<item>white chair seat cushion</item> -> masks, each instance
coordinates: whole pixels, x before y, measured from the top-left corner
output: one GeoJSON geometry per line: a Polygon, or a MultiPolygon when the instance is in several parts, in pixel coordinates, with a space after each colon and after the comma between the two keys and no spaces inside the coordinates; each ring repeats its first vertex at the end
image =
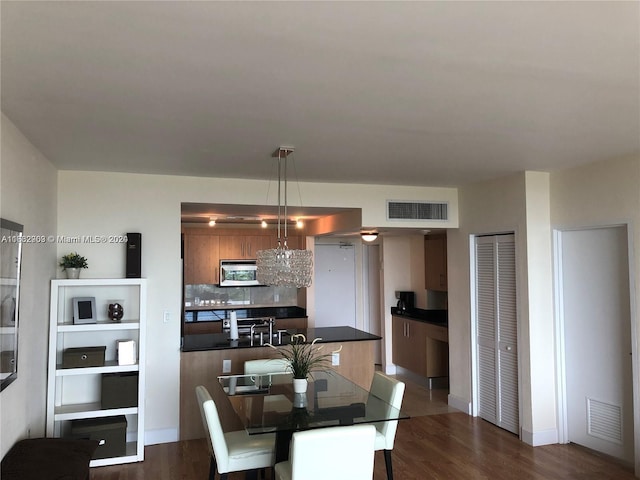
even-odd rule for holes
{"type": "Polygon", "coordinates": [[[387,447],[387,439],[385,435],[376,429],[376,432],[374,444],[374,450],[379,451],[377,450],[381,450],[390,449],[388,448],[387,447]]]}
{"type": "Polygon", "coordinates": [[[235,471],[235,466],[236,462],[242,466],[241,470],[246,470],[269,467],[275,463],[275,453],[274,449],[275,441],[275,434],[269,434],[249,435],[244,431],[232,431],[224,434],[228,449],[229,462],[231,471],[235,471]]]}
{"type": "Polygon", "coordinates": [[[292,476],[292,466],[290,461],[286,461],[284,462],[280,462],[275,465],[275,475],[277,480],[291,480],[292,476]]]}

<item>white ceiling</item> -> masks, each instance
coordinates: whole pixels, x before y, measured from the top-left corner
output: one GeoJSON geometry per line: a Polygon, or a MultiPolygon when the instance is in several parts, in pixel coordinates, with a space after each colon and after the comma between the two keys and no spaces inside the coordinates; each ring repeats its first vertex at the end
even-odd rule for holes
{"type": "Polygon", "coordinates": [[[640,15],[638,2],[154,2],[30,2],[1,1],[1,80],[2,110],[58,168],[225,177],[272,179],[272,152],[280,145],[294,145],[298,181],[454,186],[525,170],[551,170],[640,152],[640,15]]]}

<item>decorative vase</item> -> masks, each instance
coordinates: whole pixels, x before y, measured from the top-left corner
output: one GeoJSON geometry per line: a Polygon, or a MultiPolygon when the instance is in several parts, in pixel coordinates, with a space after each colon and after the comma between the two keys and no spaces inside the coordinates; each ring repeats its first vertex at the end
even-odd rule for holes
{"type": "Polygon", "coordinates": [[[121,304],[117,303],[110,303],[108,306],[108,316],[111,320],[116,322],[120,322],[123,317],[123,308],[121,304]]]}
{"type": "Polygon", "coordinates": [[[293,406],[295,408],[306,408],[307,406],[307,398],[305,393],[294,393],[293,406]]]}
{"type": "Polygon", "coordinates": [[[67,268],[65,269],[67,276],[68,279],[78,279],[80,274],[80,268],[67,268]]]}
{"type": "Polygon", "coordinates": [[[305,393],[307,390],[308,382],[306,378],[302,379],[294,378],[293,381],[293,385],[294,393],[305,393]]]}

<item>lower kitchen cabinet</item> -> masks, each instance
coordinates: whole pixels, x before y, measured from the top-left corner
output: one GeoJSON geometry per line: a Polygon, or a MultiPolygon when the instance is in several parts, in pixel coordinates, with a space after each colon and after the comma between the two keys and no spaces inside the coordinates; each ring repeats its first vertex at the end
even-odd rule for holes
{"type": "Polygon", "coordinates": [[[394,364],[424,377],[441,377],[448,376],[448,338],[447,327],[432,324],[394,315],[392,319],[392,336],[393,360],[394,364]]]}

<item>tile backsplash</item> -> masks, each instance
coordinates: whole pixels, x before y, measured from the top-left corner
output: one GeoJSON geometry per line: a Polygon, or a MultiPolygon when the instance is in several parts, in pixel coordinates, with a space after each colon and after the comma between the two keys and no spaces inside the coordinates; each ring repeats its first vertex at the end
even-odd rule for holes
{"type": "Polygon", "coordinates": [[[185,287],[185,306],[247,305],[282,306],[293,306],[297,305],[297,289],[294,287],[278,287],[264,286],[242,287],[218,287],[217,285],[205,284],[197,284],[191,285],[187,284],[185,287]]]}

